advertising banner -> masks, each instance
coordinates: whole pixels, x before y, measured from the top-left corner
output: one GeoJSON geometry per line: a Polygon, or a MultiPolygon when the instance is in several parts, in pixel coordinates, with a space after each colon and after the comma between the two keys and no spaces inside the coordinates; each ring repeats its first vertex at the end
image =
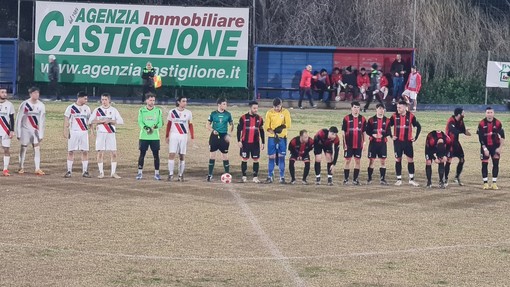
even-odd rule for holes
{"type": "Polygon", "coordinates": [[[36,5],[35,63],[34,74],[35,81],[48,81],[48,55],[55,55],[60,69],[60,83],[85,83],[141,85],[142,70],[149,60],[162,79],[163,85],[215,87],[247,87],[249,8],[223,8],[159,6],[52,2],[38,1],[36,5]]]}
{"type": "Polygon", "coordinates": [[[509,86],[508,82],[510,81],[508,74],[510,71],[510,62],[502,62],[488,61],[487,68],[486,83],[486,87],[493,87],[508,88],[509,86]]]}

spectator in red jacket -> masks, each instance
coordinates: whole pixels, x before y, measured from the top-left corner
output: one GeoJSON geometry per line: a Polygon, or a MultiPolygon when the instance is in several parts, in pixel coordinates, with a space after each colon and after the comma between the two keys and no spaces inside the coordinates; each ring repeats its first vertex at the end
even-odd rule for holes
{"type": "Polygon", "coordinates": [[[367,94],[370,84],[370,78],[366,73],[365,67],[360,69],[360,73],[357,77],[357,83],[360,93],[362,94],[363,100],[366,100],[367,98],[367,94]]]}
{"type": "Polygon", "coordinates": [[[415,65],[414,64],[411,68],[411,73],[408,78],[408,80],[405,86],[405,90],[403,94],[404,95],[408,97],[409,97],[410,102],[413,106],[413,110],[411,111],[415,112],[416,111],[417,103],[417,96],[421,88],[422,83],[421,80],[421,75],[417,70],[415,65]]]}
{"type": "Polygon", "coordinates": [[[311,71],[312,71],[312,67],[311,65],[307,65],[305,69],[303,70],[299,87],[300,87],[300,96],[298,104],[298,107],[303,110],[302,103],[305,94],[307,95],[310,105],[311,106],[315,108],[317,106],[313,103],[312,98],[311,88],[312,82],[312,78],[316,78],[316,76],[312,76],[311,71]]]}
{"type": "Polygon", "coordinates": [[[380,78],[379,83],[380,89],[379,89],[380,91],[383,95],[383,100],[385,100],[388,94],[389,90],[388,88],[389,82],[386,76],[380,71],[380,78]]]}
{"type": "Polygon", "coordinates": [[[339,97],[340,95],[341,90],[346,88],[347,84],[346,85],[343,81],[343,78],[341,72],[341,70],[337,67],[335,67],[331,76],[331,83],[333,88],[337,90],[336,91],[335,97],[339,97]]]}

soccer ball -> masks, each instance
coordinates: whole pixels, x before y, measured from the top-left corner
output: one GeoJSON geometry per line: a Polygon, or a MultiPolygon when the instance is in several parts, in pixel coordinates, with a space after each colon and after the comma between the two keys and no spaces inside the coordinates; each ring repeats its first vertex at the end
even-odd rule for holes
{"type": "Polygon", "coordinates": [[[335,98],[335,102],[336,100],[337,102],[341,100],[341,97],[340,96],[336,96],[335,98]]]}
{"type": "Polygon", "coordinates": [[[232,178],[231,174],[227,173],[225,173],[221,175],[221,181],[224,183],[231,183],[232,179],[232,178]]]}

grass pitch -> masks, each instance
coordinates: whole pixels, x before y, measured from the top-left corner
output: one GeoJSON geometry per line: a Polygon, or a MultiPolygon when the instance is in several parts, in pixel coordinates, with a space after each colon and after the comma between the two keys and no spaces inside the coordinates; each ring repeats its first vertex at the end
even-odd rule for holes
{"type": "MultiPolygon", "coordinates": [[[[146,158],[144,181],[135,181],[138,150],[137,105],[116,105],[127,123],[118,127],[119,173],[124,179],[97,179],[95,152],[91,151],[89,169],[94,178],[80,178],[81,162],[76,158],[73,179],[64,179],[66,160],[66,142],[62,135],[64,103],[47,103],[47,135],[42,144],[42,169],[49,174],[40,178],[33,175],[33,152],[29,150],[25,166],[29,174],[0,178],[0,286],[506,286],[510,278],[506,271],[510,268],[509,188],[507,146],[503,150],[498,191],[482,191],[477,136],[461,138],[466,154],[463,188],[451,184],[446,190],[372,185],[357,187],[340,185],[343,165],[340,159],[335,172],[336,186],[267,185],[206,183],[208,159],[206,119],[215,106],[203,107],[191,106],[197,138],[188,151],[185,183],[152,180],[152,157],[146,158]]],[[[293,124],[289,136],[294,136],[303,128],[314,134],[318,129],[341,124],[341,119],[349,111],[291,110],[293,124]]],[[[450,113],[418,112],[417,117],[424,129],[415,147],[416,179],[423,186],[425,182],[424,139],[427,132],[443,128],[450,113]]],[[[237,180],[240,176],[240,163],[237,146],[232,145],[230,151],[231,172],[237,180]]],[[[466,113],[466,124],[473,134],[483,113],[466,113]]],[[[167,146],[162,144],[161,167],[163,178],[167,176],[166,166],[167,146]]],[[[18,143],[13,140],[11,171],[16,171],[18,143]]],[[[394,181],[394,160],[390,157],[387,161],[389,181],[394,181]]],[[[248,109],[244,107],[230,107],[235,120],[248,109]]],[[[262,156],[260,179],[266,178],[267,157],[262,156]]],[[[361,180],[365,181],[368,160],[363,158],[361,180]]],[[[509,114],[495,114],[506,125],[510,118],[509,114]]],[[[219,178],[222,169],[221,162],[215,167],[215,179],[219,178]]],[[[109,161],[105,160],[105,172],[109,174],[109,161]]],[[[298,163],[297,177],[303,171],[298,163]]],[[[407,173],[404,160],[404,180],[407,173]]],[[[91,109],[98,104],[89,102],[91,109]]],[[[267,109],[260,108],[262,116],[267,109]]]]}

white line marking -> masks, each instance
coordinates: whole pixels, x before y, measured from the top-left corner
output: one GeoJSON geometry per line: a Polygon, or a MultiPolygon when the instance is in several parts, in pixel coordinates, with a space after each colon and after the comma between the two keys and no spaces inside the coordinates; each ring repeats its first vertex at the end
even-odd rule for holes
{"type": "Polygon", "coordinates": [[[79,250],[67,248],[62,248],[46,246],[39,246],[27,244],[20,244],[0,242],[0,246],[11,247],[21,249],[44,249],[61,253],[74,253],[98,256],[116,257],[120,257],[136,259],[155,260],[178,261],[193,261],[216,262],[220,262],[261,261],[274,261],[285,260],[292,261],[334,258],[365,257],[405,254],[412,254],[450,250],[479,249],[503,247],[503,246],[510,245],[510,241],[485,244],[472,244],[462,245],[440,246],[421,248],[414,248],[402,250],[377,251],[367,252],[361,252],[338,254],[328,254],[312,256],[297,256],[283,257],[279,258],[275,256],[259,257],[184,257],[158,256],[104,252],[98,252],[79,250]]]}
{"type": "Polygon", "coordinates": [[[284,256],[277,246],[262,228],[259,223],[256,217],[250,208],[246,203],[242,197],[235,191],[231,185],[228,185],[228,189],[231,194],[234,198],[236,202],[244,213],[247,218],[250,222],[254,230],[259,237],[262,242],[269,250],[276,260],[278,260],[284,269],[294,282],[296,286],[306,286],[305,282],[302,279],[297,272],[291,265],[288,258],[284,256]]]}

